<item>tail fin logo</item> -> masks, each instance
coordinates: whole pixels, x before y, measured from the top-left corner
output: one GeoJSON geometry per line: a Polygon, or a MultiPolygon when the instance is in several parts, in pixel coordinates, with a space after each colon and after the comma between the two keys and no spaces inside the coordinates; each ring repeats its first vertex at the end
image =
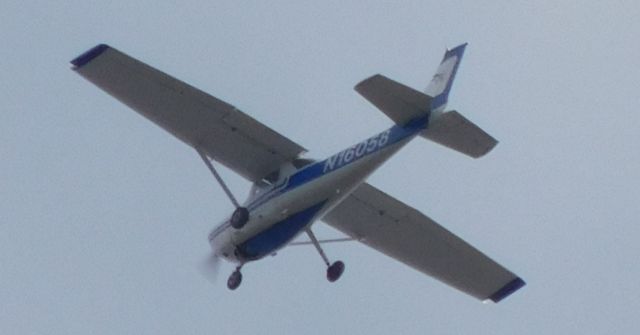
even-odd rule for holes
{"type": "Polygon", "coordinates": [[[431,82],[434,82],[432,83],[437,84],[443,81],[444,79],[444,74],[442,73],[436,73],[433,77],[431,82]]]}

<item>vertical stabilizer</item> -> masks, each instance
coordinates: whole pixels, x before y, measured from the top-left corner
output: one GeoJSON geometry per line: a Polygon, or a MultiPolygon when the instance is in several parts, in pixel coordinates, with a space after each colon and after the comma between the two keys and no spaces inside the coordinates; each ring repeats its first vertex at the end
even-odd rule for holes
{"type": "Polygon", "coordinates": [[[458,68],[466,47],[468,43],[465,43],[445,52],[443,59],[440,64],[430,83],[428,85],[425,91],[426,95],[433,97],[431,104],[431,111],[445,107],[448,100],[449,93],[458,68]]]}

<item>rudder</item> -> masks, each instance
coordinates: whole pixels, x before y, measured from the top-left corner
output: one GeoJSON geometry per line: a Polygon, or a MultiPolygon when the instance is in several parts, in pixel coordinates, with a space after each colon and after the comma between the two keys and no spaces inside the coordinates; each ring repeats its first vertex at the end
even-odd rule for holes
{"type": "Polygon", "coordinates": [[[426,95],[433,97],[430,107],[432,111],[444,107],[448,101],[448,97],[456,74],[464,53],[467,43],[464,43],[450,50],[447,50],[435,74],[425,90],[426,95]]]}

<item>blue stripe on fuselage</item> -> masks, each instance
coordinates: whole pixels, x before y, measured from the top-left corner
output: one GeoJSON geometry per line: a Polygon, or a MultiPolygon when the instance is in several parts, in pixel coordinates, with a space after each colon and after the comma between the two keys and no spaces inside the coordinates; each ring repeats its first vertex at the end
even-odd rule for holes
{"type": "Polygon", "coordinates": [[[277,250],[292,239],[303,229],[308,225],[314,216],[322,207],[326,202],[326,200],[299,212],[294,214],[249,239],[237,247],[237,255],[246,261],[258,259],[270,254],[277,250]]]}
{"type": "MultiPolygon", "coordinates": [[[[322,176],[344,167],[360,159],[401,141],[418,133],[427,128],[428,124],[429,114],[410,121],[404,125],[396,125],[368,139],[350,147],[322,161],[314,163],[303,168],[291,175],[286,182],[286,185],[279,184],[251,201],[246,206],[251,212],[265,203],[274,198],[322,176]],[[366,150],[363,154],[359,156],[354,154],[351,160],[345,160],[345,155],[348,150],[353,150],[357,151],[358,145],[368,142],[373,139],[377,139],[380,144],[380,137],[387,133],[388,138],[383,145],[378,145],[370,151],[366,150]],[[333,166],[327,167],[331,159],[334,159],[333,166]],[[342,162],[337,162],[341,153],[343,153],[342,162]]],[[[214,238],[230,226],[230,223],[227,221],[215,229],[210,235],[210,239],[214,238]]]]}
{"type": "Polygon", "coordinates": [[[358,160],[399,142],[404,139],[414,135],[423,130],[427,127],[429,115],[414,119],[403,126],[396,125],[382,132],[339,152],[324,160],[310,165],[296,172],[289,177],[286,186],[275,188],[263,194],[249,203],[246,208],[253,210],[273,198],[338,169],[346,166],[358,160]],[[372,144],[377,141],[377,144],[372,144]]]}

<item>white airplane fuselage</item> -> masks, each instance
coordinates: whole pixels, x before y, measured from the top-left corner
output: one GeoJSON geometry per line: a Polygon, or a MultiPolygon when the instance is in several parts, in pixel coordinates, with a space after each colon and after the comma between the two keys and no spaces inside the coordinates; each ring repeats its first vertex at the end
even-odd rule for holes
{"type": "Polygon", "coordinates": [[[281,168],[281,175],[277,182],[250,196],[244,204],[250,213],[249,221],[240,229],[233,228],[229,222],[229,218],[210,233],[209,240],[215,254],[233,262],[243,264],[275,253],[304,231],[316,220],[323,216],[341,202],[373,173],[380,166],[428,126],[429,115],[412,121],[403,126],[397,125],[337,153],[322,161],[312,163],[297,170],[291,166],[281,168]]]}
{"type": "Polygon", "coordinates": [[[89,81],[196,150],[235,208],[231,217],[210,232],[209,239],[213,251],[202,265],[208,275],[214,275],[220,257],[239,264],[227,279],[227,288],[236,290],[242,282],[241,268],[244,264],[274,254],[302,233],[306,233],[325,263],[327,281],[336,282],[346,269],[341,260],[330,261],[311,229],[311,224],[320,219],[348,236],[345,240],[354,239],[411,267],[479,299],[498,302],[526,284],[522,279],[416,209],[364,182],[377,169],[417,135],[474,158],[483,157],[496,146],[497,140],[456,111],[444,111],[466,43],[446,51],[436,73],[424,91],[420,92],[377,73],[354,86],[356,91],[393,121],[394,126],[321,161],[303,158],[304,148],[226,102],[208,94],[105,44],[99,44],[72,60],[72,69],[89,81]],[[247,200],[240,204],[213,165],[212,160],[225,166],[254,183],[247,200]]]}

